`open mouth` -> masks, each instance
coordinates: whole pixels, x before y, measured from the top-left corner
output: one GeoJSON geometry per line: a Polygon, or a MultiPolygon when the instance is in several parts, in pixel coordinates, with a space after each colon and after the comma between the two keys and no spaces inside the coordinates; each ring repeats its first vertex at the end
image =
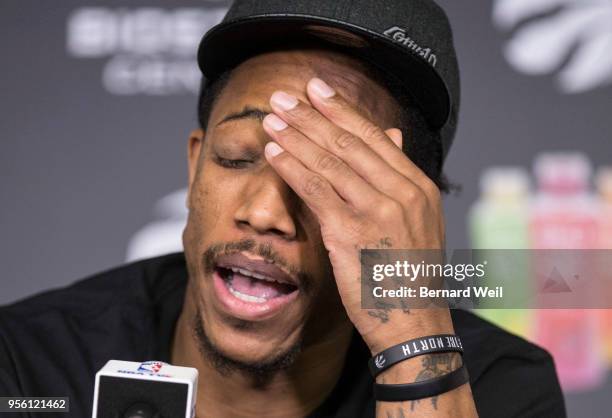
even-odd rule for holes
{"type": "Polygon", "coordinates": [[[215,263],[213,275],[214,288],[220,308],[227,313],[237,318],[252,321],[259,321],[275,317],[290,307],[298,298],[302,289],[302,284],[299,278],[283,267],[261,257],[246,253],[233,253],[219,256],[215,263]]]}
{"type": "Polygon", "coordinates": [[[279,280],[269,276],[242,268],[230,266],[226,267],[217,266],[217,271],[230,293],[235,297],[245,302],[254,303],[265,303],[269,300],[289,295],[298,290],[297,286],[279,280]]]}

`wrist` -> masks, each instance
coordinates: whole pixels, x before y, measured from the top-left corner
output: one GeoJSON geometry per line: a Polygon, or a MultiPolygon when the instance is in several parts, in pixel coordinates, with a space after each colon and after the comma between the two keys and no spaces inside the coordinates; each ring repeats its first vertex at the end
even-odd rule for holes
{"type": "Polygon", "coordinates": [[[449,309],[416,309],[405,313],[401,310],[395,310],[390,313],[388,321],[378,325],[366,334],[361,335],[369,348],[372,356],[373,356],[395,345],[400,344],[408,340],[425,336],[439,334],[454,334],[454,329],[449,309]]]}
{"type": "Polygon", "coordinates": [[[451,372],[459,368],[463,363],[461,354],[457,352],[451,352],[447,353],[443,353],[427,354],[409,359],[397,364],[378,375],[375,379],[376,383],[393,384],[403,384],[420,381],[434,377],[438,377],[451,372]]]}

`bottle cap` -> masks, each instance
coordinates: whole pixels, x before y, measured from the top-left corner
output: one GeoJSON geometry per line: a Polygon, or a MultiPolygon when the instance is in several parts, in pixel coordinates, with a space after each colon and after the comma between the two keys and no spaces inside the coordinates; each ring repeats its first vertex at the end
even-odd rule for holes
{"type": "Polygon", "coordinates": [[[527,195],[529,191],[529,177],[525,169],[518,167],[510,167],[496,167],[490,168],[484,171],[481,177],[480,186],[482,194],[488,198],[499,199],[514,199],[521,198],[527,195]]]}
{"type": "Polygon", "coordinates": [[[555,192],[570,193],[584,191],[588,189],[590,177],[592,173],[592,166],[587,156],[579,152],[560,152],[556,153],[548,153],[540,154],[536,159],[534,165],[534,171],[540,189],[555,192]]]}
{"type": "Polygon", "coordinates": [[[600,168],[597,172],[595,181],[597,189],[599,193],[604,199],[612,201],[612,166],[605,166],[600,168]]]}

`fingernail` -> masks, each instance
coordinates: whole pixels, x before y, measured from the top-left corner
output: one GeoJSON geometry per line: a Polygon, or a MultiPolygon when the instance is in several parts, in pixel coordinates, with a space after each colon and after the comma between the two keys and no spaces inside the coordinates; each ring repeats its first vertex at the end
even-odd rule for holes
{"type": "Polygon", "coordinates": [[[314,78],[310,81],[310,85],[314,93],[324,98],[331,98],[336,94],[335,90],[322,80],[318,78],[314,78]]]}
{"type": "Polygon", "coordinates": [[[279,145],[275,142],[270,141],[266,144],[265,148],[265,152],[268,156],[275,157],[281,153],[285,150],[279,145]]]}
{"type": "Polygon", "coordinates": [[[281,131],[287,128],[288,124],[283,120],[276,115],[272,114],[268,114],[264,119],[264,124],[265,124],[275,131],[281,131]]]}
{"type": "Polygon", "coordinates": [[[272,104],[276,105],[281,109],[286,111],[290,110],[294,108],[298,105],[298,100],[293,96],[281,91],[274,93],[271,97],[272,104]]]}

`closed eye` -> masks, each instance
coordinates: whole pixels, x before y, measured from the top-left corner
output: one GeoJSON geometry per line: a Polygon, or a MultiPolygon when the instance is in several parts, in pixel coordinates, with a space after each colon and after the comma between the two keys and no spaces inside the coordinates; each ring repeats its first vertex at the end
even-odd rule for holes
{"type": "Polygon", "coordinates": [[[223,167],[231,169],[240,169],[248,167],[253,161],[240,159],[228,159],[217,156],[215,159],[218,164],[223,167]]]}

